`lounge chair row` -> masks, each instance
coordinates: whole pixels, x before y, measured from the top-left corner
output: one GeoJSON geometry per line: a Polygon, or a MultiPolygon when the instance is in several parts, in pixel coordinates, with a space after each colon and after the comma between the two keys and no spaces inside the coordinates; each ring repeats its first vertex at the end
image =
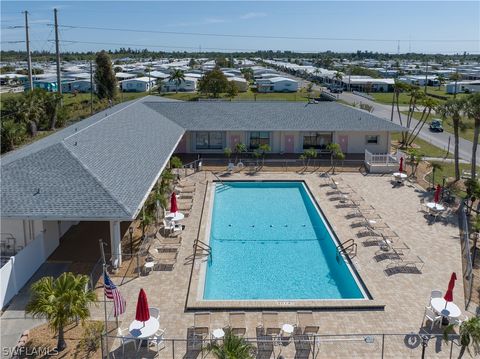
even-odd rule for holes
{"type": "MultiPolygon", "coordinates": [[[[313,335],[317,333],[320,327],[315,323],[312,311],[297,311],[296,323],[292,324],[297,330],[296,332],[306,335],[313,335]]],[[[259,323],[257,327],[263,329],[264,335],[280,335],[282,332],[282,325],[286,323],[280,323],[279,321],[277,312],[266,312],[262,312],[261,323],[259,323]]],[[[201,335],[205,340],[211,334],[211,312],[198,312],[194,314],[194,324],[191,330],[197,335],[201,335]]],[[[225,323],[224,328],[228,328],[234,335],[245,336],[247,331],[246,320],[246,316],[245,312],[231,312],[229,315],[228,323],[225,323]]]]}

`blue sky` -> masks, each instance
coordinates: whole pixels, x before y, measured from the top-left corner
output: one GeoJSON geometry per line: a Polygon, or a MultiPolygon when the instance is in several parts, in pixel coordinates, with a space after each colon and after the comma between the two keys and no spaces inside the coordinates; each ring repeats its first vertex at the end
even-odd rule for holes
{"type": "Polygon", "coordinates": [[[15,44],[7,42],[24,40],[24,29],[8,27],[23,25],[22,10],[28,10],[30,14],[32,49],[54,51],[54,34],[49,24],[53,23],[53,7],[59,10],[59,23],[63,25],[117,28],[154,31],[265,36],[298,37],[303,39],[248,38],[152,33],[126,32],[84,29],[61,28],[60,38],[64,40],[88,42],[84,43],[63,42],[61,47],[63,51],[111,49],[123,47],[186,51],[216,49],[227,51],[264,49],[302,51],[353,51],[362,50],[396,53],[400,42],[400,53],[409,51],[433,53],[480,52],[480,2],[423,1],[395,1],[310,1],[304,2],[274,1],[195,1],[191,2],[137,1],[59,1],[55,2],[39,1],[1,1],[2,36],[2,49],[24,49],[24,43],[15,44]]]}

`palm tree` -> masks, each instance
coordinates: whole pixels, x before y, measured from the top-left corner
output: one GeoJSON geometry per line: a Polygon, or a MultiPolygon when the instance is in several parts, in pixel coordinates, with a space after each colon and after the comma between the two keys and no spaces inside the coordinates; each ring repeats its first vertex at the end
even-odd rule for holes
{"type": "Polygon", "coordinates": [[[175,83],[176,87],[176,93],[178,93],[178,86],[182,83],[180,82],[185,81],[185,72],[179,69],[175,69],[170,75],[168,79],[169,81],[173,81],[175,83]]]}
{"type": "Polygon", "coordinates": [[[337,73],[336,71],[333,77],[333,79],[337,81],[337,82],[341,82],[343,78],[343,76],[341,72],[337,71],[337,73]]]}
{"type": "Polygon", "coordinates": [[[341,160],[345,159],[345,154],[343,153],[341,148],[339,144],[335,143],[331,143],[327,145],[327,151],[328,149],[331,153],[331,158],[332,174],[335,174],[335,161],[333,160],[337,159],[341,160]]]}
{"type": "MultiPolygon", "coordinates": [[[[476,316],[462,322],[459,328],[459,331],[461,350],[459,354],[459,358],[463,357],[465,350],[472,354],[471,349],[473,349],[473,355],[477,355],[480,354],[480,317],[476,316]]],[[[450,324],[444,331],[443,335],[444,339],[448,341],[448,335],[453,332],[453,329],[456,324],[450,324]]]]}
{"type": "Polygon", "coordinates": [[[438,162],[431,162],[428,166],[431,170],[432,168],[432,188],[435,188],[435,174],[437,170],[441,171],[443,168],[442,164],[438,162]]]}
{"type": "Polygon", "coordinates": [[[411,146],[423,128],[433,109],[438,108],[438,101],[429,97],[422,96],[419,103],[423,106],[423,110],[420,118],[417,123],[414,127],[408,134],[405,142],[405,146],[407,147],[411,146]]]}
{"type": "Polygon", "coordinates": [[[36,317],[42,317],[47,319],[50,328],[58,334],[57,350],[61,351],[66,348],[66,343],[64,339],[64,327],[78,318],[83,322],[90,316],[89,307],[96,299],[96,295],[93,291],[86,289],[89,281],[88,276],[82,275],[76,275],[70,272],[66,272],[56,279],[52,277],[44,277],[31,285],[31,298],[26,307],[26,312],[36,317]]]}
{"type": "Polygon", "coordinates": [[[233,334],[230,329],[226,329],[224,337],[221,342],[217,341],[213,341],[205,346],[203,349],[203,351],[210,353],[217,359],[253,359],[256,351],[254,346],[246,341],[243,337],[240,337],[233,334]]]}
{"type": "Polygon", "coordinates": [[[262,166],[264,166],[264,164],[266,152],[270,152],[271,150],[271,149],[270,145],[266,144],[261,144],[258,149],[260,150],[262,158],[262,166]]]}
{"type": "Polygon", "coordinates": [[[461,124],[461,113],[465,107],[465,101],[463,100],[452,99],[447,101],[438,108],[438,113],[444,118],[451,116],[453,124],[454,132],[454,152],[455,174],[455,181],[460,181],[459,156],[459,132],[461,124]]]}
{"type": "Polygon", "coordinates": [[[474,120],[474,133],[472,149],[471,168],[471,175],[472,179],[476,179],[476,155],[479,138],[480,128],[480,93],[476,93],[468,96],[466,100],[466,104],[464,110],[467,117],[474,120]]]}

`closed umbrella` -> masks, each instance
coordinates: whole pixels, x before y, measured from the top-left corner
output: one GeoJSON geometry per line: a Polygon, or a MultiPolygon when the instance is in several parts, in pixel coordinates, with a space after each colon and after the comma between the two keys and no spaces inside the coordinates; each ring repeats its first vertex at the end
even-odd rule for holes
{"type": "Polygon", "coordinates": [[[176,213],[178,210],[177,200],[175,192],[173,192],[171,196],[170,210],[172,213],[176,213]]]}
{"type": "Polygon", "coordinates": [[[150,318],[149,308],[147,298],[145,293],[143,289],[141,289],[139,293],[136,310],[136,314],[135,318],[137,321],[141,321],[144,322],[149,320],[150,318]]]}
{"type": "Polygon", "coordinates": [[[441,187],[438,183],[436,190],[435,191],[434,198],[434,202],[437,203],[438,203],[440,199],[441,187]]]}
{"type": "Polygon", "coordinates": [[[453,290],[455,286],[455,282],[457,278],[455,273],[454,271],[451,275],[450,282],[449,280],[448,288],[444,297],[444,299],[447,303],[453,301],[453,290]]]}
{"type": "Polygon", "coordinates": [[[403,163],[404,159],[402,156],[400,159],[399,172],[402,173],[403,171],[403,163]]]}

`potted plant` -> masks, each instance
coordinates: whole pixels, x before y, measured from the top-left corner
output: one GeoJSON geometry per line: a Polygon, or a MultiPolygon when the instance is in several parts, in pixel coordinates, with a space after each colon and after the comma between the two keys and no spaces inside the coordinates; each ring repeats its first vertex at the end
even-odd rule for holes
{"type": "Polygon", "coordinates": [[[267,144],[261,144],[258,149],[260,150],[262,158],[262,166],[264,166],[264,164],[266,152],[270,152],[271,151],[271,147],[267,144]]]}
{"type": "MultiPolygon", "coordinates": [[[[459,356],[461,359],[466,349],[471,356],[473,351],[474,356],[480,354],[480,318],[476,316],[462,322],[459,327],[459,341],[461,346],[461,350],[459,356]]],[[[444,331],[444,340],[448,340],[448,335],[454,332],[454,328],[458,324],[450,324],[444,331]]]]}
{"type": "Polygon", "coordinates": [[[224,154],[226,157],[228,161],[228,164],[232,163],[231,162],[232,149],[230,147],[226,147],[225,149],[224,147],[224,154]]]}
{"type": "Polygon", "coordinates": [[[240,142],[241,143],[237,143],[235,147],[235,151],[236,157],[235,162],[238,162],[238,155],[242,153],[247,152],[247,148],[246,145],[240,142]]]}

